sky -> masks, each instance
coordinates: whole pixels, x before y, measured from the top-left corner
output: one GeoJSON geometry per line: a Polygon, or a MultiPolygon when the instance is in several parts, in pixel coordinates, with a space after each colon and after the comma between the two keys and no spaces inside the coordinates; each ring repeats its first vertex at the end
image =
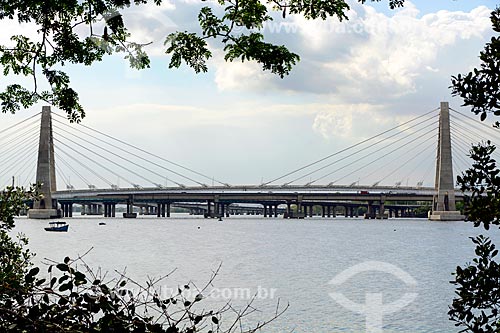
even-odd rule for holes
{"type": "MultiPolygon", "coordinates": [[[[209,73],[195,74],[191,68],[168,69],[169,57],[164,54],[163,38],[169,33],[178,30],[197,30],[196,16],[202,4],[192,0],[165,2],[159,9],[152,6],[133,8],[125,13],[125,20],[136,42],[154,42],[147,49],[152,61],[150,70],[137,71],[129,68],[126,60],[118,55],[109,56],[90,67],[66,66],[87,114],[83,123],[181,164],[232,184],[259,184],[367,138],[438,107],[441,101],[449,101],[453,108],[460,109],[461,101],[450,94],[450,77],[469,70],[478,64],[478,53],[493,34],[489,19],[490,12],[497,5],[496,1],[459,0],[417,1],[406,2],[404,9],[388,10],[387,1],[366,5],[350,1],[349,21],[340,23],[335,17],[324,21],[309,21],[299,16],[290,15],[283,19],[278,14],[272,23],[264,27],[264,34],[269,41],[285,45],[302,57],[289,76],[282,79],[266,72],[253,62],[225,62],[219,46],[212,44],[214,57],[209,61],[209,73]]],[[[0,40],[3,44],[11,34],[21,32],[32,34],[32,27],[0,21],[0,40]]],[[[13,115],[2,115],[2,124],[7,125],[40,111],[41,104],[13,115]]],[[[0,88],[12,82],[26,82],[13,77],[4,77],[0,82],[0,88]]]]}

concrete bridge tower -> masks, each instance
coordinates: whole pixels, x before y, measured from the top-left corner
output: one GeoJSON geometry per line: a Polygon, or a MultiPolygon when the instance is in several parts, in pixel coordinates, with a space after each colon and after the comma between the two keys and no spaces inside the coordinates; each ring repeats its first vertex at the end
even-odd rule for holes
{"type": "Polygon", "coordinates": [[[51,110],[50,106],[43,106],[42,111],[40,132],[38,156],[36,182],[42,186],[40,190],[43,195],[43,198],[35,202],[33,209],[28,210],[28,218],[41,219],[58,218],[57,202],[52,197],[52,192],[56,191],[56,184],[55,165],[53,140],[52,123],[51,110]]]}
{"type": "Polygon", "coordinates": [[[441,102],[439,124],[439,128],[437,154],[436,165],[435,186],[436,194],[434,195],[432,213],[429,217],[430,220],[439,221],[449,221],[464,220],[465,217],[456,210],[455,195],[453,171],[450,129],[449,106],[448,102],[441,102]]]}

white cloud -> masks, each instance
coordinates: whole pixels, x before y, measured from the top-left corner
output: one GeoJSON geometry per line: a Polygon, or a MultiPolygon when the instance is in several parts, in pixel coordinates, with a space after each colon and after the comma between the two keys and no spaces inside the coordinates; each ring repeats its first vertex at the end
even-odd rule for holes
{"type": "Polygon", "coordinates": [[[213,53],[213,57],[210,62],[210,63],[215,70],[215,82],[220,91],[231,90],[251,90],[264,89],[269,86],[273,78],[269,73],[263,72],[261,66],[254,62],[241,62],[240,60],[236,60],[233,62],[225,62],[223,53],[219,50],[215,50],[213,53]]]}
{"type": "Polygon", "coordinates": [[[439,52],[455,44],[459,40],[467,40],[474,37],[481,38],[481,34],[489,29],[489,8],[481,7],[469,13],[441,11],[418,18],[418,11],[412,6],[410,8],[400,12],[391,17],[377,14],[373,8],[367,6],[365,18],[361,19],[360,23],[369,29],[369,39],[351,48],[349,57],[340,61],[333,60],[325,64],[332,74],[336,73],[346,81],[336,83],[356,88],[360,94],[384,92],[393,97],[398,97],[417,91],[416,79],[425,74],[425,70],[433,66],[438,66],[434,69],[439,71],[439,66],[451,59],[438,59],[439,52]]]}
{"type": "Polygon", "coordinates": [[[291,77],[282,80],[266,77],[255,63],[245,63],[236,65],[227,65],[222,62],[215,62],[216,72],[215,81],[220,90],[244,90],[275,89],[336,95],[345,102],[354,102],[375,100],[382,102],[418,92],[421,88],[417,81],[429,74],[440,72],[444,75],[449,75],[441,69],[456,61],[458,70],[462,70],[477,59],[460,59],[460,54],[454,55],[457,59],[443,58],[442,54],[458,48],[467,47],[485,39],[485,34],[491,31],[489,17],[491,10],[484,6],[479,7],[467,13],[463,12],[441,11],[420,17],[418,9],[409,1],[403,9],[396,12],[391,16],[378,12],[371,6],[355,4],[349,14],[350,18],[349,22],[341,23],[334,19],[323,21],[309,21],[300,16],[291,16],[287,24],[296,28],[283,29],[283,22],[275,22],[264,30],[268,37],[275,41],[288,45],[293,49],[300,46],[298,52],[304,60],[294,70],[291,77]]]}
{"type": "MultiPolygon", "coordinates": [[[[386,107],[382,105],[358,104],[329,104],[325,105],[320,105],[316,108],[317,112],[312,126],[313,130],[326,139],[339,138],[348,138],[352,136],[354,131],[358,132],[360,125],[379,126],[386,125],[389,120],[380,113],[386,107]]],[[[354,135],[359,136],[359,132],[354,135]]]]}

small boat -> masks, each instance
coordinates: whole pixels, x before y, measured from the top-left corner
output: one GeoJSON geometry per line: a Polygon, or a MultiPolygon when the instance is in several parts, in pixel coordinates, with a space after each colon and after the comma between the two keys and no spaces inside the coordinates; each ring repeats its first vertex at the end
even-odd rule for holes
{"type": "Polygon", "coordinates": [[[106,223],[104,222],[99,222],[99,225],[106,225],[106,223]]]}
{"type": "Polygon", "coordinates": [[[49,227],[44,227],[45,231],[62,232],[67,232],[69,227],[69,226],[66,222],[62,222],[58,221],[59,222],[49,222],[49,227]]]}

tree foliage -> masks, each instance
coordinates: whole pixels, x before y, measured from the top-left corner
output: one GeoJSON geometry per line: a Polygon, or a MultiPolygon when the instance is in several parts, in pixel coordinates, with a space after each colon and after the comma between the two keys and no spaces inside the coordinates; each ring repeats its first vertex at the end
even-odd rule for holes
{"type": "Polygon", "coordinates": [[[475,253],[477,257],[472,262],[463,267],[458,266],[456,270],[454,283],[457,287],[456,292],[457,297],[454,299],[449,312],[450,319],[455,321],[457,327],[461,328],[460,332],[487,333],[500,332],[500,265],[495,261],[498,251],[492,241],[486,237],[482,236],[470,237],[476,246],[475,253]]]}
{"type": "Polygon", "coordinates": [[[457,177],[458,183],[464,193],[468,193],[467,197],[468,201],[466,213],[469,221],[473,222],[476,227],[482,225],[487,231],[491,224],[496,225],[500,225],[500,171],[492,154],[497,148],[488,141],[487,142],[472,146],[470,153],[470,157],[473,162],[471,168],[465,171],[462,175],[457,177]]]}
{"type": "Polygon", "coordinates": [[[217,270],[206,285],[200,290],[192,282],[179,287],[177,293],[172,295],[162,295],[158,284],[166,277],[149,280],[144,286],[121,274],[116,278],[105,280],[106,276],[94,272],[80,256],[74,260],[67,257],[62,262],[49,265],[45,277],[40,277],[41,273],[38,267],[33,268],[23,277],[32,288],[14,297],[11,297],[0,303],[0,331],[5,332],[132,332],[170,333],[219,332],[223,333],[238,332],[256,332],[283,313],[287,307],[281,309],[269,319],[250,326],[242,323],[246,317],[256,312],[251,303],[241,310],[234,309],[229,303],[215,311],[206,309],[204,293],[217,274],[217,270]],[[191,289],[196,291],[186,296],[185,291],[191,289]]]}
{"type": "MultiPolygon", "coordinates": [[[[449,316],[463,332],[480,333],[489,333],[500,332],[500,266],[496,260],[499,251],[488,237],[480,236],[471,238],[476,247],[475,252],[476,256],[471,263],[456,268],[455,277],[452,282],[456,287],[456,296],[449,310],[449,316]]],[[[469,221],[473,222],[475,227],[483,227],[487,230],[493,225],[500,225],[500,171],[492,154],[497,148],[488,141],[473,146],[469,153],[473,162],[471,167],[458,177],[458,183],[467,196],[465,211],[469,221]]],[[[464,105],[471,107],[471,112],[478,114],[483,122],[489,113],[500,117],[500,41],[499,37],[493,37],[480,54],[480,68],[476,68],[466,75],[458,75],[452,78],[452,92],[464,99],[464,105]]],[[[500,8],[491,13],[491,19],[494,31],[500,32],[500,8]]],[[[499,126],[498,120],[494,126],[499,126]]]]}
{"type": "MultiPolygon", "coordinates": [[[[0,19],[10,19],[23,24],[33,24],[36,28],[37,37],[33,38],[23,35],[12,35],[10,45],[0,45],[0,62],[5,77],[10,74],[32,78],[32,85],[15,83],[8,85],[0,95],[2,112],[15,112],[41,101],[45,101],[65,111],[71,121],[80,121],[85,114],[77,93],[71,86],[70,78],[63,69],[66,64],[80,64],[88,66],[103,59],[106,54],[123,53],[132,68],[143,69],[150,66],[150,60],[144,50],[145,44],[134,42],[123,20],[122,12],[131,6],[139,6],[152,2],[159,6],[163,0],[105,0],[61,1],[16,1],[0,0],[0,19]],[[39,76],[45,79],[47,89],[40,89],[39,76]]],[[[201,8],[198,17],[201,33],[179,31],[165,37],[166,54],[171,55],[169,67],[179,67],[184,62],[198,73],[208,71],[207,61],[212,55],[208,45],[208,40],[216,40],[222,43],[226,61],[256,61],[265,69],[282,77],[288,74],[299,59],[298,55],[290,51],[287,47],[266,42],[261,32],[264,22],[271,20],[270,9],[281,12],[284,18],[287,13],[301,15],[308,19],[326,19],[333,16],[341,20],[347,19],[348,4],[343,0],[219,0],[201,8]],[[217,9],[223,10],[221,15],[214,14],[217,9]]],[[[404,0],[389,0],[389,7],[395,8],[403,5],[404,0]]],[[[363,4],[367,0],[358,0],[363,4]]]]}
{"type": "MultiPolygon", "coordinates": [[[[496,260],[498,252],[490,239],[481,235],[471,238],[476,247],[475,252],[476,256],[471,263],[467,264],[463,267],[458,266],[454,274],[455,278],[452,282],[456,287],[456,295],[448,313],[451,320],[455,322],[457,327],[461,328],[460,332],[483,333],[491,333],[500,331],[500,277],[500,266],[496,260]]],[[[488,230],[491,225],[500,225],[500,171],[492,155],[496,148],[488,141],[473,146],[469,153],[473,163],[471,167],[458,177],[458,183],[467,195],[468,200],[465,211],[469,220],[477,227],[481,226],[488,230]]]]}
{"type": "Polygon", "coordinates": [[[19,215],[22,210],[26,208],[25,201],[37,197],[37,188],[34,187],[27,191],[23,188],[7,187],[0,195],[0,292],[0,303],[5,300],[27,290],[30,286],[24,279],[24,275],[27,273],[31,263],[32,254],[25,247],[27,243],[27,238],[22,235],[18,235],[17,241],[13,240],[8,233],[14,226],[14,217],[19,215]]]}

